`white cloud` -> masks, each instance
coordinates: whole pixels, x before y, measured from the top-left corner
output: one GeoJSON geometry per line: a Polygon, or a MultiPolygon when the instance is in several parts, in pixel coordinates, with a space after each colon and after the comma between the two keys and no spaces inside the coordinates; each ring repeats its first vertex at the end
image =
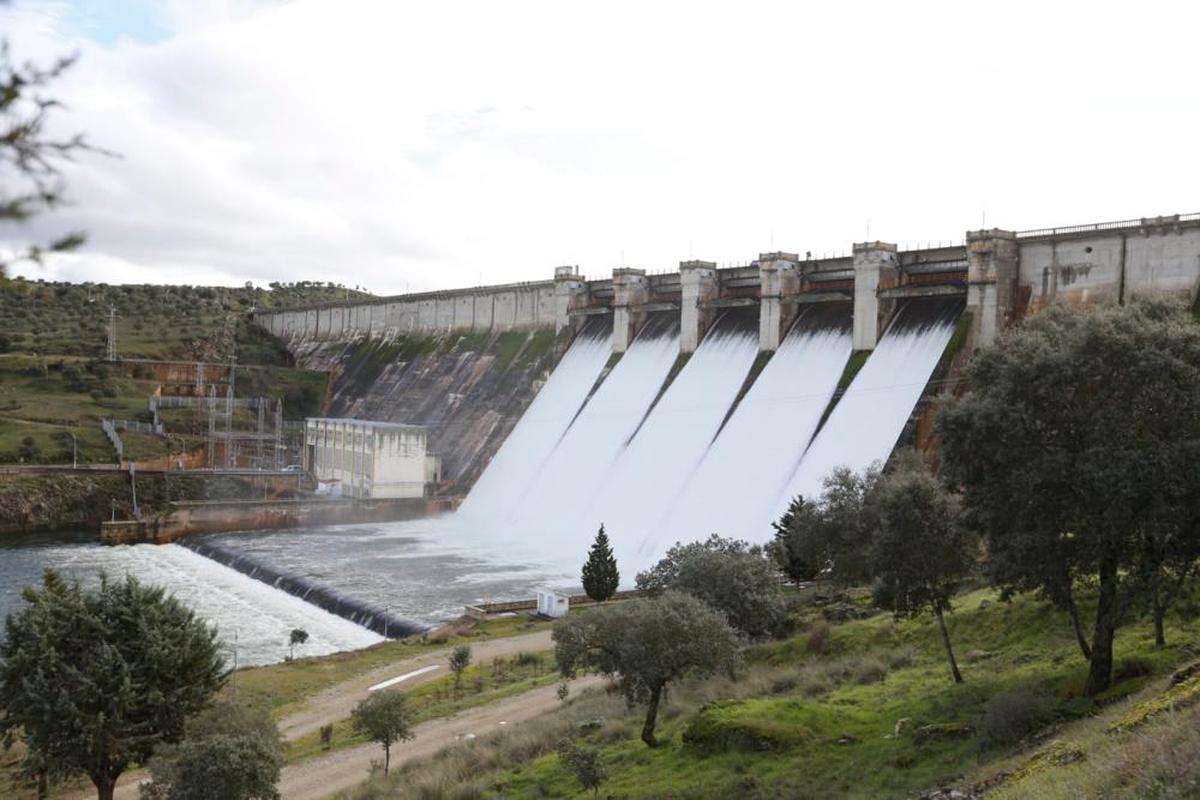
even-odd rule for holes
{"type": "Polygon", "coordinates": [[[106,45],[76,38],[70,6],[7,11],[15,45],[41,55],[79,47],[84,57],[63,88],[72,112],[63,122],[124,155],[121,160],[87,158],[70,172],[73,207],[37,221],[33,235],[84,226],[92,235],[88,249],[52,268],[76,278],[205,282],[333,279],[385,292],[548,277],[556,263],[579,263],[587,274],[604,274],[620,262],[660,270],[688,257],[744,262],[765,249],[839,251],[867,235],[906,243],[957,238],[980,222],[1016,228],[1198,210],[1196,161],[1188,156],[1200,118],[1192,36],[1200,12],[1185,3],[1111,14],[1093,4],[741,4],[399,3],[298,0],[288,3],[175,2],[157,22],[169,32],[153,42],[118,36],[106,45]]]}

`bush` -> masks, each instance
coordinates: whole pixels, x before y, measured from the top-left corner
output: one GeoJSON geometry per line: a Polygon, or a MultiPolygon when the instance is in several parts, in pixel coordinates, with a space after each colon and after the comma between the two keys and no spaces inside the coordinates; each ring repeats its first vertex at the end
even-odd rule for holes
{"type": "Polygon", "coordinates": [[[881,659],[875,656],[868,655],[861,658],[855,666],[853,676],[856,683],[864,685],[883,681],[887,676],[889,669],[888,665],[881,659]]]}
{"type": "Polygon", "coordinates": [[[979,746],[985,748],[1014,744],[1049,723],[1054,715],[1052,697],[1039,690],[1017,690],[997,694],[990,699],[978,726],[979,746]]]}
{"type": "Polygon", "coordinates": [[[543,656],[541,654],[521,651],[514,658],[515,664],[519,667],[541,667],[544,662],[543,656]]]}
{"type": "Polygon", "coordinates": [[[830,625],[824,621],[817,621],[812,626],[806,644],[806,650],[810,653],[816,655],[822,655],[826,653],[829,647],[830,639],[832,630],[830,625]]]}
{"type": "Polygon", "coordinates": [[[701,753],[708,754],[731,752],[775,752],[789,749],[811,738],[811,731],[801,726],[785,724],[753,717],[739,718],[738,713],[742,706],[735,701],[714,703],[704,707],[694,716],[682,734],[683,743],[701,753]]]}

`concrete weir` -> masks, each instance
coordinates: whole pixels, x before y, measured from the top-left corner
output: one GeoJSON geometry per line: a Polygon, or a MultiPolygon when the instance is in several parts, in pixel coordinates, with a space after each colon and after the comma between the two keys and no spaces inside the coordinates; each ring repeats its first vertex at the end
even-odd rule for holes
{"type": "Polygon", "coordinates": [[[722,310],[742,306],[757,306],[759,350],[773,353],[803,307],[813,302],[853,302],[853,349],[874,350],[900,299],[931,296],[961,296],[972,315],[974,345],[987,346],[1006,325],[1049,304],[1119,301],[1142,294],[1170,294],[1196,299],[1200,286],[1200,213],[1022,231],[992,229],[967,232],[961,244],[908,250],[881,241],[854,243],[849,256],[822,258],[786,252],[763,253],[745,266],[719,267],[711,261],[682,261],[677,272],[650,274],[640,269],[618,268],[610,278],[587,280],[572,266],[557,267],[552,280],[395,296],[358,303],[255,313],[257,323],[289,342],[348,341],[406,335],[580,328],[590,316],[612,314],[612,351],[624,353],[651,312],[669,312],[679,315],[679,352],[692,354],[722,310]]]}

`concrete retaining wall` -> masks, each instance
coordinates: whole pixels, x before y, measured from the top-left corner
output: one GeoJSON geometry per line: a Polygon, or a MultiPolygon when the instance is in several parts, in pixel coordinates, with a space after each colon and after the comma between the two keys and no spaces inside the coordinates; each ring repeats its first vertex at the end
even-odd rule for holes
{"type": "Polygon", "coordinates": [[[104,522],[101,527],[101,541],[106,544],[154,543],[165,544],[191,534],[276,529],[323,525],[374,522],[418,518],[444,509],[439,502],[422,499],[399,499],[372,501],[300,500],[179,503],[168,513],[151,519],[104,522]]]}
{"type": "Polygon", "coordinates": [[[555,327],[555,281],[546,281],[394,297],[346,306],[328,306],[320,308],[256,313],[255,319],[275,335],[286,340],[337,341],[364,337],[391,337],[410,333],[427,334],[451,332],[497,332],[555,327]]]}

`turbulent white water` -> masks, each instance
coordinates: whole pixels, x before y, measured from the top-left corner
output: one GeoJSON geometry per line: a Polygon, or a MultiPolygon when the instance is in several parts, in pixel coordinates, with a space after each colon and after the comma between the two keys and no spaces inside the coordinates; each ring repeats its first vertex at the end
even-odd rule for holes
{"type": "Polygon", "coordinates": [[[845,466],[859,473],[874,464],[884,462],[891,453],[952,335],[961,304],[935,301],[910,301],[899,310],[893,322],[839,401],[781,493],[772,504],[772,516],[776,518],[784,512],[791,499],[799,494],[809,497],[819,495],[823,479],[834,469],[845,466]]]}
{"type": "Polygon", "coordinates": [[[517,501],[525,492],[585,401],[611,354],[611,324],[585,328],[572,344],[462,504],[458,511],[465,516],[491,515],[500,518],[507,517],[514,509],[517,501]]]}
{"type": "Polygon", "coordinates": [[[672,543],[666,521],[687,480],[701,460],[725,418],[757,355],[757,331],[752,321],[729,315],[716,323],[654,407],[633,439],[613,464],[588,509],[572,521],[573,539],[585,541],[603,521],[619,561],[628,565],[647,564],[656,553],[672,543]]]}
{"type": "Polygon", "coordinates": [[[577,548],[581,539],[579,515],[593,500],[603,480],[646,414],[679,353],[678,319],[661,317],[649,322],[598,388],[548,457],[528,489],[521,495],[513,532],[521,537],[538,536],[543,546],[549,548],[577,548]]]}
{"type": "Polygon", "coordinates": [[[770,531],[775,500],[794,471],[834,393],[852,348],[849,311],[845,305],[823,306],[806,309],[734,411],[689,482],[669,521],[667,542],[699,539],[711,533],[754,541],[762,541],[770,531]]]}
{"type": "MultiPolygon", "coordinates": [[[[306,644],[297,649],[297,655],[311,656],[362,648],[383,640],[377,634],[176,545],[107,546],[90,543],[51,543],[8,548],[4,550],[6,580],[15,586],[39,583],[41,567],[49,565],[87,584],[96,581],[101,570],[115,579],[130,575],[146,583],[162,586],[205,620],[216,626],[231,663],[235,642],[239,666],[280,662],[287,655],[289,632],[295,628],[302,628],[311,635],[306,644]]],[[[7,604],[8,612],[21,608],[21,601],[14,596],[7,604]]]]}

